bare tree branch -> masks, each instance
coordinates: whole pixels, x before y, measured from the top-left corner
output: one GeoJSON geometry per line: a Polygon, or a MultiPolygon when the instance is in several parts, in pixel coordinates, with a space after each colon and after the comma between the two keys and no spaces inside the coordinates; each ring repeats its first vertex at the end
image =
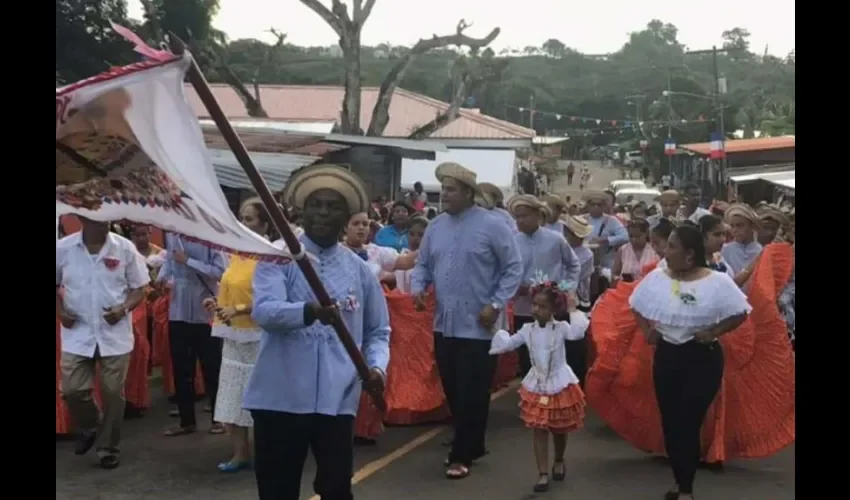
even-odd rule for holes
{"type": "Polygon", "coordinates": [[[236,75],[225,65],[219,65],[216,69],[219,74],[227,84],[231,86],[237,94],[242,100],[245,105],[248,116],[256,118],[268,118],[268,115],[261,105],[259,98],[259,85],[255,80],[254,85],[256,96],[251,94],[246,87],[236,75]]]}
{"type": "Polygon", "coordinates": [[[471,89],[472,83],[472,77],[469,73],[465,73],[457,84],[450,104],[446,111],[439,114],[431,121],[419,127],[408,136],[409,139],[424,139],[432,135],[433,133],[454,121],[459,115],[460,109],[471,89]]]}
{"type": "Polygon", "coordinates": [[[354,7],[353,22],[357,25],[361,27],[369,17],[373,8],[375,4],[375,0],[366,0],[364,7],[362,0],[355,0],[354,7]]]}
{"type": "MultiPolygon", "coordinates": [[[[300,0],[302,4],[303,4],[312,10],[322,18],[337,34],[341,39],[344,35],[345,27],[339,18],[334,13],[318,0],[300,0]]],[[[334,0],[334,5],[340,2],[338,0],[334,0]]]]}
{"type": "Polygon", "coordinates": [[[428,39],[420,39],[403,57],[399,59],[386,76],[381,85],[378,97],[372,115],[367,133],[368,136],[380,136],[388,125],[389,119],[389,108],[394,92],[402,80],[407,69],[419,55],[435,49],[450,46],[467,46],[474,51],[490,44],[500,33],[500,28],[495,28],[484,38],[472,38],[462,32],[471,25],[461,19],[458,23],[455,34],[443,36],[436,35],[428,39]]]}

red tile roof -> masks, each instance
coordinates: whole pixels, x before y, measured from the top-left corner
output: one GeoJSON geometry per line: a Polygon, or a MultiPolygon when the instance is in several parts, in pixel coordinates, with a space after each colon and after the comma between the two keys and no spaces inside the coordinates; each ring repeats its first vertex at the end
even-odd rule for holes
{"type": "MultiPolygon", "coordinates": [[[[774,137],[732,140],[727,140],[725,143],[726,152],[730,154],[735,153],[795,148],[795,136],[784,136],[780,137],[774,137]]],[[[681,145],[681,148],[695,153],[705,155],[709,154],[710,148],[710,142],[681,145]]]]}
{"type": "MultiPolygon", "coordinates": [[[[329,86],[263,85],[260,89],[261,103],[271,119],[286,122],[305,122],[338,121],[344,92],[343,87],[329,86]]],[[[390,106],[390,121],[384,133],[386,137],[406,137],[418,127],[432,120],[441,112],[448,108],[448,104],[413,92],[397,88],[390,106]]],[[[535,136],[533,130],[482,114],[476,109],[462,109],[458,118],[431,136],[443,138],[484,139],[528,138],[535,136]]],[[[211,84],[212,91],[227,116],[232,119],[248,119],[244,104],[231,87],[225,84],[211,84]]],[[[367,129],[379,91],[378,87],[366,87],[362,89],[361,128],[367,129]]],[[[208,118],[208,114],[191,85],[186,84],[185,89],[188,99],[198,118],[208,118]]]]}

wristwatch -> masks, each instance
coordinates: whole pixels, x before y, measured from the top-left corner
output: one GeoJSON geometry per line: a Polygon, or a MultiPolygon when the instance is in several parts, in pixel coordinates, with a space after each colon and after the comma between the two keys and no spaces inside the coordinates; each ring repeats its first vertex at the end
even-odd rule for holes
{"type": "Polygon", "coordinates": [[[243,313],[247,310],[247,306],[244,304],[240,304],[235,306],[235,311],[239,313],[243,313]]]}

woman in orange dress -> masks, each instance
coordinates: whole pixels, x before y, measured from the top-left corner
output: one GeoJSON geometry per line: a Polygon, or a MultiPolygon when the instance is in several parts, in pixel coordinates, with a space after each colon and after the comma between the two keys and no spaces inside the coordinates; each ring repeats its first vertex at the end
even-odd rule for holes
{"type": "MultiPolygon", "coordinates": [[[[793,265],[793,249],[788,243],[774,243],[765,247],[748,280],[747,295],[753,310],[743,325],[719,339],[725,353],[725,369],[720,389],[703,423],[701,457],[705,463],[718,463],[737,458],[758,458],[768,456],[791,444],[795,438],[795,364],[784,321],[777,306],[777,299],[791,276],[793,265]]],[[[637,283],[621,283],[601,298],[593,312],[591,324],[597,354],[587,379],[586,392],[589,403],[612,429],[638,448],[646,452],[663,454],[665,449],[652,379],[652,348],[640,334],[636,319],[629,306],[629,299],[637,283]]]]}
{"type": "MultiPolygon", "coordinates": [[[[417,252],[400,254],[391,248],[379,246],[368,242],[369,231],[371,222],[365,212],[353,214],[346,228],[344,241],[345,246],[362,258],[379,281],[395,283],[396,276],[394,272],[412,269],[415,263],[417,252]]],[[[355,444],[366,445],[374,444],[377,438],[383,431],[383,416],[367,393],[362,391],[354,428],[355,444]]],[[[397,357],[405,354],[396,352],[397,357]]]]}

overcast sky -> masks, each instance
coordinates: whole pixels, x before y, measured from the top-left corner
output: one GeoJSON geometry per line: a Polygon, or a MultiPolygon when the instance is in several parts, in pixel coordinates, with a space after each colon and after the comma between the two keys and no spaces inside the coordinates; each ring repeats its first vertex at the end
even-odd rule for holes
{"type": "MultiPolygon", "coordinates": [[[[451,33],[460,18],[475,24],[466,33],[472,36],[485,36],[494,25],[503,30],[493,45],[496,51],[506,47],[522,48],[529,45],[540,46],[547,38],[557,38],[568,46],[588,54],[602,54],[618,50],[626,40],[628,33],[642,29],[649,20],[656,18],[679,27],[679,41],[694,50],[721,44],[721,32],[739,26],[750,31],[753,51],[762,53],[766,46],[771,54],[784,56],[795,47],[795,2],[791,0],[596,0],[567,2],[563,0],[419,0],[378,0],[363,32],[363,44],[374,45],[385,42],[395,45],[412,45],[419,37],[451,33]]],[[[213,24],[232,39],[249,38],[272,39],[264,31],[272,27],[288,34],[288,42],[308,46],[336,44],[336,36],[320,18],[298,0],[220,0],[221,10],[213,24]]],[[[128,0],[130,16],[140,20],[142,9],[139,0],[128,0]]],[[[323,0],[329,6],[331,0],[323,0]]]]}

